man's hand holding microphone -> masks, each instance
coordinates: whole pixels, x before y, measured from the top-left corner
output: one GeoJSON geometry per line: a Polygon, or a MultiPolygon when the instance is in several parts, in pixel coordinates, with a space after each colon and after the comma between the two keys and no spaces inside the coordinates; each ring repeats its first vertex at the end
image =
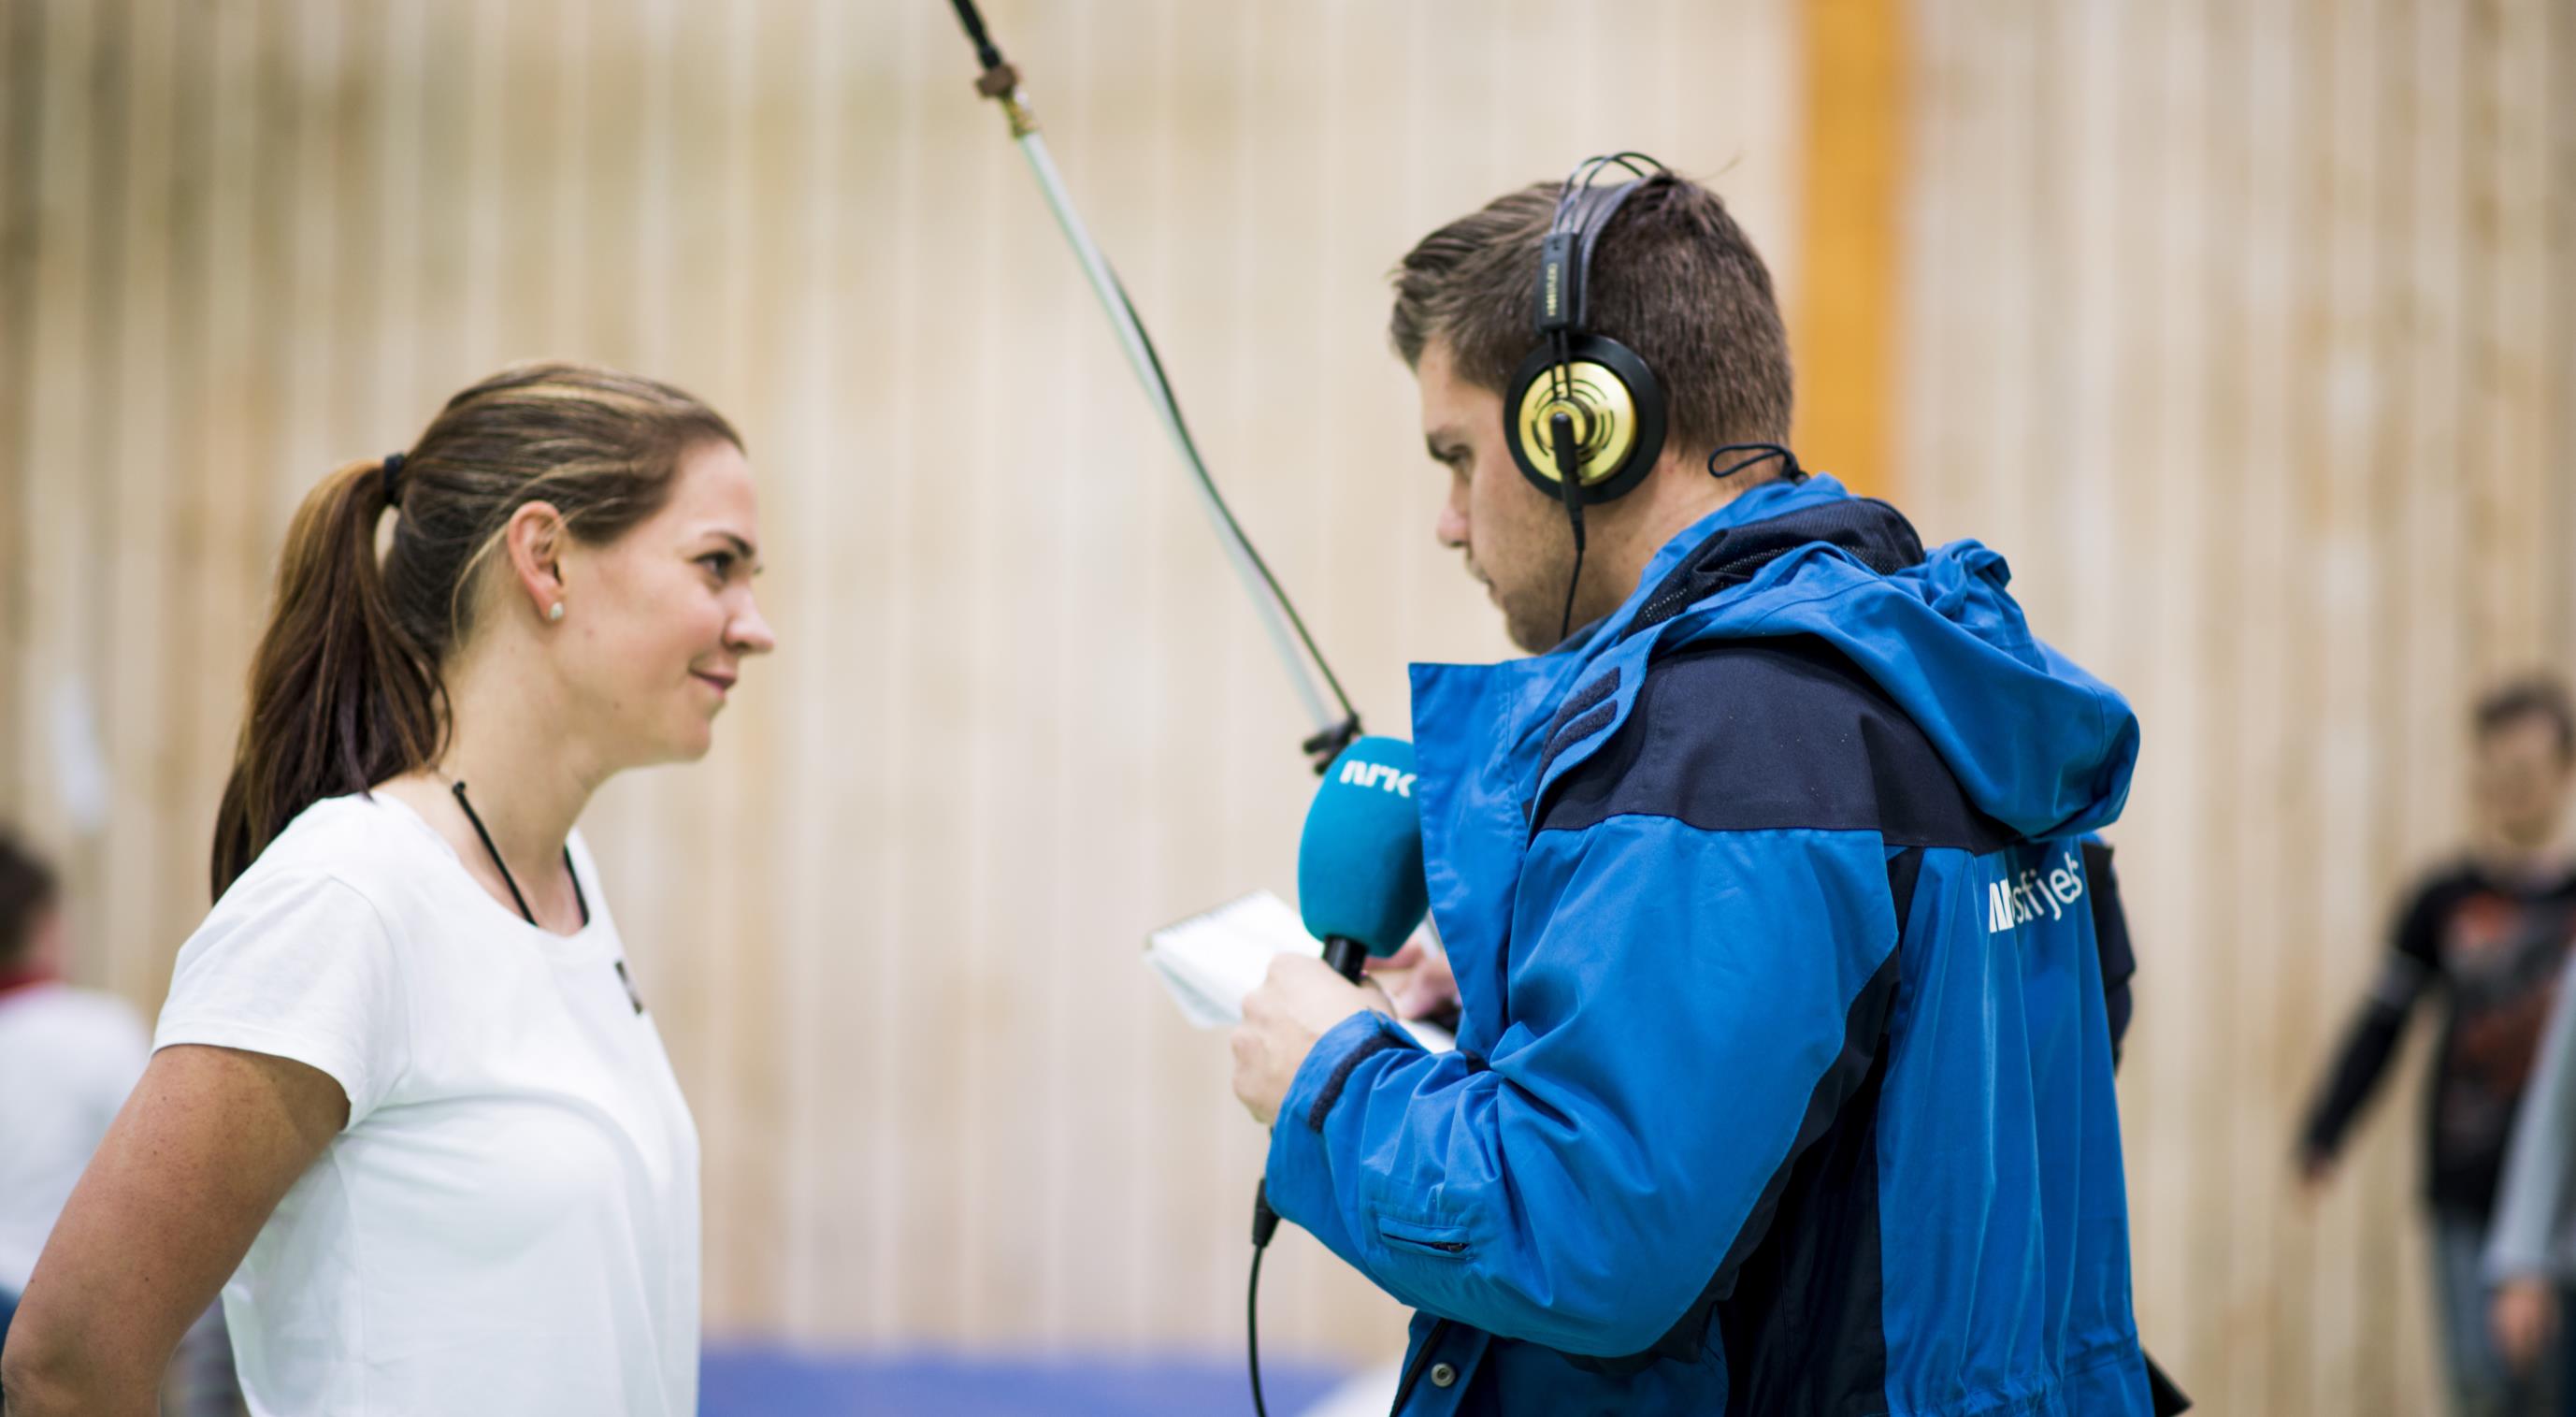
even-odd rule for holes
{"type": "Polygon", "coordinates": [[[1276,956],[1262,985],[1243,1000],[1244,1022],[1233,1032],[1234,1091],[1261,1124],[1269,1124],[1298,1067],[1321,1034],[1362,1007],[1410,1021],[1453,1017],[1458,1003],[1455,982],[1439,940],[1426,923],[1392,957],[1367,957],[1363,981],[1355,986],[1317,958],[1294,955],[1276,956]]]}
{"type": "Polygon", "coordinates": [[[1243,1002],[1244,1021],[1232,1034],[1233,1090],[1258,1122],[1270,1125],[1301,1064],[1322,1034],[1363,1009],[1398,1016],[1397,1004],[1380,985],[1362,979],[1363,967],[1395,981],[1410,1018],[1454,1004],[1446,961],[1421,925],[1428,910],[1419,815],[1413,799],[1414,767],[1411,745],[1401,740],[1367,736],[1351,744],[1329,767],[1305,824],[1299,859],[1299,904],[1306,929],[1327,944],[1323,958],[1284,954],[1273,960],[1266,978],[1243,1002]]]}
{"type": "Polygon", "coordinates": [[[1321,1035],[1363,1008],[1392,1015],[1392,1004],[1374,982],[1352,983],[1318,958],[1284,953],[1274,958],[1264,982],[1243,1000],[1243,1021],[1231,1034],[1234,1091],[1258,1123],[1271,1124],[1297,1070],[1321,1035]]]}

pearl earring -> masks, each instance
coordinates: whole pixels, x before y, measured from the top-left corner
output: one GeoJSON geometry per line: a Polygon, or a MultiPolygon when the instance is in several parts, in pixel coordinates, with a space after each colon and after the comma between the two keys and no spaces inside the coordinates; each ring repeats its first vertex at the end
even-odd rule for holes
{"type": "Polygon", "coordinates": [[[565,614],[565,605],[560,601],[552,604],[548,609],[546,617],[549,622],[560,622],[565,614]]]}

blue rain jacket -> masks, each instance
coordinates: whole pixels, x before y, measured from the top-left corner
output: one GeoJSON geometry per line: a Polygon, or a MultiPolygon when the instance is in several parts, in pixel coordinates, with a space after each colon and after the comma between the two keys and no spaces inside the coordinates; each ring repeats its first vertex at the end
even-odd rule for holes
{"type": "Polygon", "coordinates": [[[1459,1051],[1432,1055],[1376,1014],[1356,1014],[1325,1035],[1299,1069],[1274,1127],[1266,1180],[1272,1205],[1418,1313],[1399,1413],[2145,1416],[2151,1399],[2134,1323],[2113,1061],[2130,965],[2098,830],[2121,810],[2139,734],[2125,700],[2029,634],[1998,555],[1971,541],[1925,553],[1901,515],[1823,478],[1754,488],[1664,547],[1623,607],[1548,655],[1492,666],[1414,666],[1414,727],[1432,909],[1460,987],[1459,1051]]]}

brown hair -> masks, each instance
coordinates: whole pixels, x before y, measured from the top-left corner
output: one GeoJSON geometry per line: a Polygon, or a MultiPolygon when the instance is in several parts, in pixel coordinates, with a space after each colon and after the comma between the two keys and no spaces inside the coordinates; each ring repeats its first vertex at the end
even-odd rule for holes
{"type": "MultiPolygon", "coordinates": [[[[1665,387],[1673,447],[1709,449],[1726,442],[1785,440],[1791,419],[1792,379],[1786,338],[1765,264],[1715,193],[1687,179],[1658,173],[1630,195],[1601,234],[1591,266],[1587,324],[1594,332],[1626,344],[1643,358],[1665,387]]],[[[1450,345],[1459,377],[1476,386],[1504,393],[1513,372],[1535,343],[1530,305],[1540,245],[1556,208],[1560,185],[1550,181],[1509,193],[1423,237],[1391,275],[1397,292],[1390,323],[1391,342],[1409,367],[1417,367],[1425,343],[1437,337],[1450,345]]]]}
{"type": "Polygon", "coordinates": [[[23,957],[32,940],[34,924],[57,899],[58,883],[52,869],[9,832],[0,828],[0,971],[12,967],[23,957]]]}
{"type": "Polygon", "coordinates": [[[2474,712],[2477,737],[2482,741],[2515,723],[2532,718],[2543,720],[2555,729],[2561,760],[2576,762],[2576,710],[2563,683],[2551,675],[2535,674],[2503,683],[2481,697],[2474,712]]]}
{"type": "Polygon", "coordinates": [[[296,814],[320,799],[353,793],[437,758],[446,730],[442,666],[471,629],[472,585],[518,507],[542,499],[562,513],[569,534],[592,544],[608,543],[661,508],[684,452],[708,441],[742,444],[728,421],[693,397],[662,383],[596,366],[548,363],[513,366],[455,395],[400,460],[396,505],[388,500],[386,462],[345,464],[309,493],[293,519],[280,560],[274,608],[251,667],[246,712],[214,834],[210,878],[218,898],[296,814]],[[397,511],[389,548],[379,563],[376,529],[389,507],[397,511]]]}

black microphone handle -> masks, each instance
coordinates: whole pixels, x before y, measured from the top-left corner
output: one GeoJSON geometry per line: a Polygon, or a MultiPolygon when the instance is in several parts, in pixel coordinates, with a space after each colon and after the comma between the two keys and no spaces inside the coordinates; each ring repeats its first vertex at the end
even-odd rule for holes
{"type": "MultiPolygon", "coordinates": [[[[1257,1297],[1261,1258],[1281,1219],[1266,1198],[1266,1179],[1257,1191],[1252,1238],[1255,1252],[1247,1298],[1247,1345],[1256,1417],[1267,1417],[1259,1368],[1257,1297]]],[[[1345,937],[1333,936],[1325,938],[1322,956],[1326,963],[1354,984],[1360,981],[1368,952],[1362,943],[1345,937]]]]}
{"type": "Polygon", "coordinates": [[[1366,946],[1357,941],[1343,937],[1326,937],[1322,956],[1325,962],[1353,983],[1360,981],[1368,954],[1366,946]]]}

